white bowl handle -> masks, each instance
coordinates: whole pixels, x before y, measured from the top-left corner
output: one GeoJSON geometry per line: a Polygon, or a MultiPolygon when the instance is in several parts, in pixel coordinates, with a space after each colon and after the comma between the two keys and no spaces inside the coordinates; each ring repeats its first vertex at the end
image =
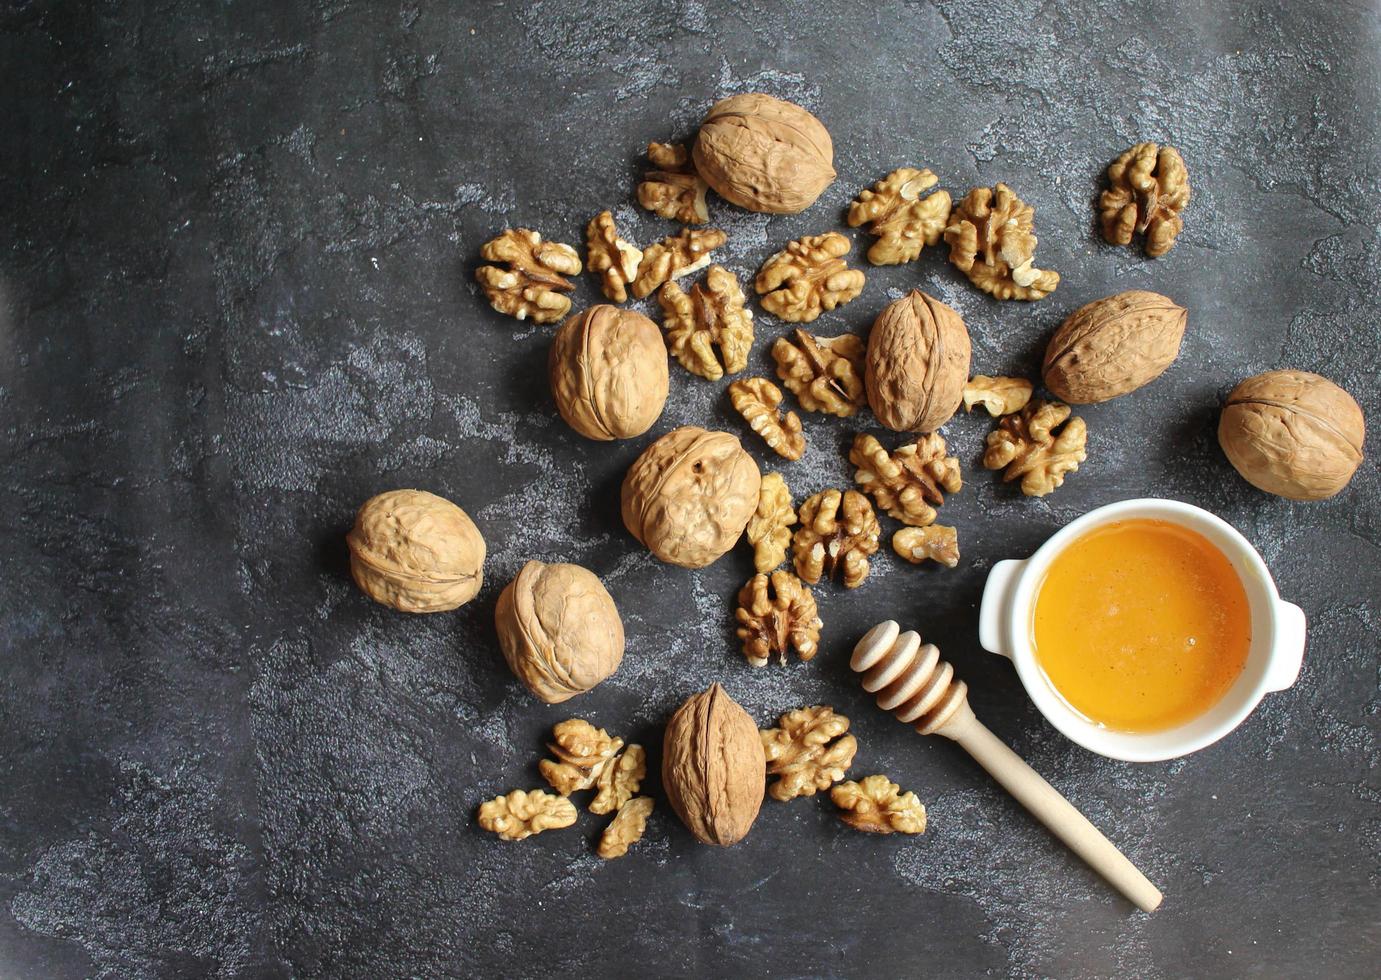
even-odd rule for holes
{"type": "Polygon", "coordinates": [[[1268,668],[1266,682],[1267,690],[1274,692],[1284,691],[1294,685],[1301,669],[1307,634],[1307,622],[1303,609],[1291,603],[1279,601],[1276,608],[1276,639],[1271,654],[1271,662],[1268,668]]]}
{"type": "Polygon", "coordinates": [[[1026,565],[1026,560],[1003,560],[994,565],[987,579],[981,601],[979,628],[980,645],[988,651],[1011,659],[1014,653],[1007,647],[1005,627],[1011,614],[1012,595],[1016,580],[1026,565]]]}

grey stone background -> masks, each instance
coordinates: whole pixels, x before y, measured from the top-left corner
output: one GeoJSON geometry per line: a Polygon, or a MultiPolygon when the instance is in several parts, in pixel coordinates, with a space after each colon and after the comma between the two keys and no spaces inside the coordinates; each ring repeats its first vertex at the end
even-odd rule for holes
{"type": "MultiPolygon", "coordinates": [[[[1346,492],[1326,503],[1297,505],[1255,492],[1222,460],[1213,433],[1220,398],[1241,376],[1284,365],[1323,372],[1352,390],[1375,423],[1381,367],[1381,20],[1375,3],[702,3],[24,2],[0,6],[0,480],[0,651],[0,976],[380,977],[445,975],[1363,977],[1381,961],[1378,639],[1381,635],[1381,486],[1374,451],[1346,492]],[[953,193],[1003,179],[1037,207],[1038,263],[1063,273],[1061,289],[1040,304],[997,304],[970,287],[936,248],[909,267],[872,270],[863,297],[815,324],[821,332],[864,331],[885,302],[918,285],[961,311],[973,336],[977,371],[1032,374],[1050,331],[1078,304],[1128,287],[1164,291],[1191,310],[1183,354],[1151,388],[1088,410],[1089,461],[1050,498],[1028,501],[976,465],[989,421],[959,416],[944,431],[964,462],[967,486],[943,511],[960,529],[964,559],[955,571],[914,568],[881,553],[861,590],[819,589],[826,638],[814,662],[752,671],[731,642],[731,597],[752,568],[744,549],[695,574],[656,563],[620,527],[616,489],[626,467],[652,437],[685,422],[736,430],[764,466],[779,465],[730,412],[724,390],[672,366],[673,394],[654,432],[625,444],[587,444],[557,419],[544,379],[549,330],[493,314],[472,281],[481,243],[514,224],[572,243],[602,207],[645,243],[672,229],[632,203],[645,143],[688,136],[713,98],[760,89],[813,109],[834,134],[839,179],[806,215],[768,218],[713,204],[729,267],[744,277],[787,239],[836,227],[852,194],[900,164],[931,166],[953,193]],[[1008,665],[976,647],[976,607],[987,571],[1097,504],[1151,493],[1207,506],[1246,532],[1312,625],[1301,679],[1214,747],[1170,764],[1116,764],[1072,746],[1039,718],[1008,665]],[[842,828],[823,799],[767,804],[749,839],[729,851],[697,846],[663,805],[628,858],[605,864],[592,853],[602,820],[510,845],[475,827],[481,799],[540,782],[535,767],[549,725],[576,712],[660,754],[660,726],[682,698],[718,679],[762,724],[801,704],[829,702],[851,717],[861,745],[854,772],[887,772],[929,805],[930,829],[921,839],[874,838],[842,828]],[[1067,794],[1166,891],[1156,914],[1135,913],[1040,828],[951,743],[919,738],[871,707],[846,670],[852,640],[885,616],[934,638],[970,685],[977,715],[1067,794]],[[581,562],[603,576],[626,618],[629,653],[615,678],[567,707],[538,705],[503,668],[490,624],[497,591],[528,557],[581,562]],[[418,618],[368,603],[348,580],[342,536],[365,497],[406,485],[455,498],[474,516],[491,546],[483,593],[462,611],[418,618]],[[1098,242],[1090,209],[1108,160],[1137,139],[1167,140],[1183,150],[1195,188],[1181,244],[1160,261],[1098,242]]],[[[797,497],[848,480],[842,452],[868,419],[807,418],[808,456],[782,468],[797,497]]],[[[753,369],[785,325],[760,312],[753,369]]],[[[598,296],[583,276],[577,307],[598,296]]]]}

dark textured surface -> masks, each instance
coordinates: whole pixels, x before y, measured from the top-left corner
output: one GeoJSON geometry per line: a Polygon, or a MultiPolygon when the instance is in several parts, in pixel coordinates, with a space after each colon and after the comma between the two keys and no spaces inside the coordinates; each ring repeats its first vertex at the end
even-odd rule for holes
{"type": "MultiPolygon", "coordinates": [[[[0,262],[0,604],[0,976],[17,977],[532,975],[652,972],[673,975],[1368,976],[1381,956],[1378,640],[1381,636],[1381,481],[1372,458],[1338,499],[1304,506],[1258,494],[1228,468],[1213,439],[1219,398],[1241,376],[1284,365],[1330,374],[1381,419],[1380,25],[1374,4],[934,3],[871,5],[626,4],[10,3],[0,9],[0,211],[6,219],[0,262]],[[644,143],[689,134],[712,98],[754,89],[799,100],[833,131],[839,180],[807,215],[770,219],[712,205],[741,277],[789,238],[834,227],[854,192],[902,163],[931,166],[953,192],[1004,179],[1037,207],[1038,262],[1065,275],[1058,293],[1034,306],[990,302],[930,250],[913,266],[873,271],[863,296],[816,326],[863,332],[884,302],[917,283],[960,310],[973,333],[976,370],[1032,373],[1048,333],[1076,305],[1127,287],[1165,291],[1192,311],[1182,357],[1149,389],[1089,410],[1089,462],[1049,499],[1025,500],[976,466],[987,421],[961,416],[945,432],[965,462],[967,487],[943,511],[960,528],[965,559],[956,571],[913,569],[881,554],[862,590],[819,589],[826,642],[813,663],[751,671],[730,641],[730,596],[751,569],[745,550],[695,574],[656,563],[619,526],[615,493],[623,471],[648,440],[593,446],[557,420],[543,376],[549,331],[492,314],[471,278],[480,244],[511,223],[579,244],[586,219],[606,205],[644,243],[669,227],[631,204],[644,143]],[[1075,748],[1040,719],[1007,664],[976,647],[976,603],[993,560],[1023,555],[1088,507],[1146,493],[1207,505],[1250,536],[1313,628],[1302,677],[1218,745],[1172,764],[1120,765],[1075,748]],[[922,839],[878,839],[844,830],[821,799],[767,805],[748,840],[727,852],[697,846],[662,804],[631,855],[605,865],[593,853],[599,818],[518,845],[497,842],[474,825],[476,804],[499,791],[533,784],[545,729],[576,711],[660,754],[660,725],[683,697],[717,679],[764,725],[784,709],[824,700],[852,717],[861,746],[854,772],[887,772],[929,804],[931,829],[922,839]],[[946,741],[919,739],[871,707],[846,671],[851,640],[886,615],[933,637],[971,685],[974,710],[1143,866],[1169,897],[1154,916],[1132,912],[946,741]],[[603,576],[626,618],[630,650],[617,676],[566,708],[537,705],[503,668],[490,625],[496,593],[527,557],[579,561],[603,576]],[[474,515],[491,548],[479,600],[453,614],[406,617],[365,601],[347,578],[342,537],[363,498],[402,485],[450,495],[474,515]],[[1090,207],[1106,162],[1142,137],[1181,147],[1196,188],[1181,244],[1157,262],[1095,240],[1090,207]]],[[[841,450],[868,421],[807,417],[808,456],[783,468],[797,497],[847,479],[841,450]]],[[[723,389],[673,368],[673,395],[656,430],[706,421],[737,432],[766,466],[777,466],[730,412],[723,389]]],[[[755,369],[784,325],[760,312],[755,369]]]]}

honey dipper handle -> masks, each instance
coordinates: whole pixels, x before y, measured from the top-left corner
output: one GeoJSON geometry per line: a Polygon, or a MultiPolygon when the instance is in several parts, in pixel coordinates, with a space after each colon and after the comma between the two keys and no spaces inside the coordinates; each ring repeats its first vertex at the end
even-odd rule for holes
{"type": "MultiPolygon", "coordinates": [[[[1052,832],[1139,908],[1147,912],[1155,910],[1162,901],[1162,894],[1133,864],[1064,797],[980,722],[975,719],[961,727],[951,736],[1002,785],[1052,832]]],[[[943,730],[938,734],[951,734],[943,730]]]]}

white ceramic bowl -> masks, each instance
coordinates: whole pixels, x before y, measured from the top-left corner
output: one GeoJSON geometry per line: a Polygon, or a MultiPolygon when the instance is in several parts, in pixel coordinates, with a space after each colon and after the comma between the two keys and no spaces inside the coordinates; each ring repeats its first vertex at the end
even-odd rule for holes
{"type": "Polygon", "coordinates": [[[1264,561],[1250,543],[1227,522],[1200,508],[1174,500],[1152,498],[1127,500],[1097,508],[1058,531],[1026,561],[999,561],[990,572],[983,595],[980,616],[980,645],[1013,661],[1024,687],[1043,715],[1063,734],[1092,752],[1127,761],[1156,761],[1178,757],[1208,746],[1236,728],[1269,692],[1282,691],[1293,685],[1301,667],[1306,637],[1306,619],[1300,607],[1281,600],[1264,561]],[[1237,571],[1249,601],[1253,637],[1243,672],[1216,705],[1202,715],[1178,727],[1155,733],[1130,733],[1108,730],[1083,718],[1062,699],[1035,660],[1031,631],[1032,607],[1037,590],[1052,560],[1073,540],[1095,528],[1116,521],[1137,518],[1164,520],[1198,532],[1219,548],[1237,571]]]}

